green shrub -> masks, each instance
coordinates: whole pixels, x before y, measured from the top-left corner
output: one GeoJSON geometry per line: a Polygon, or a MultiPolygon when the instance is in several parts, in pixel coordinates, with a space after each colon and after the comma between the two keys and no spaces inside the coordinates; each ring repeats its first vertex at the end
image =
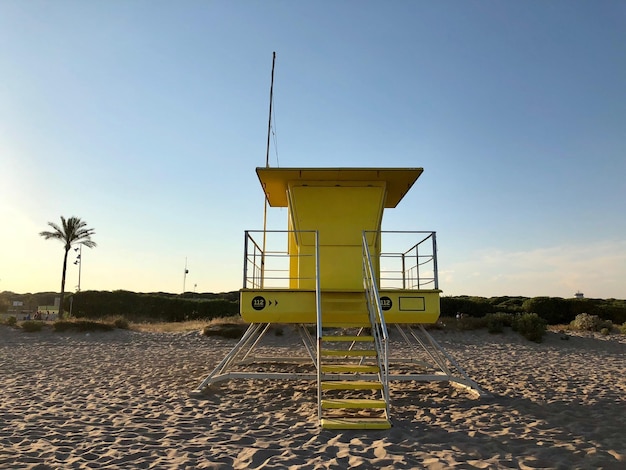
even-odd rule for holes
{"type": "Polygon", "coordinates": [[[123,317],[118,317],[113,321],[113,325],[115,328],[122,329],[129,329],[129,322],[123,317]]]}
{"type": "Polygon", "coordinates": [[[493,317],[489,318],[489,314],[487,317],[487,328],[489,333],[494,334],[499,333],[503,333],[504,329],[504,325],[502,321],[500,319],[493,317]]]}
{"type": "Polygon", "coordinates": [[[605,321],[601,319],[596,315],[590,315],[586,313],[580,313],[569,325],[574,329],[580,331],[600,331],[603,329],[607,329],[610,331],[612,328],[612,321],[605,321]]]}
{"type": "Polygon", "coordinates": [[[460,318],[456,320],[456,326],[459,330],[464,331],[475,330],[484,328],[487,326],[487,322],[486,317],[479,317],[481,318],[469,316],[464,315],[460,318]]]}
{"type": "Polygon", "coordinates": [[[600,332],[601,334],[605,336],[609,335],[611,330],[608,328],[602,328],[600,332]]]}
{"type": "Polygon", "coordinates": [[[570,305],[567,300],[556,297],[536,297],[525,300],[522,306],[523,310],[528,313],[535,313],[549,324],[553,325],[566,323],[570,321],[572,317],[570,314],[570,305]]]}
{"type": "Polygon", "coordinates": [[[481,297],[459,296],[451,297],[443,296],[440,300],[440,307],[442,316],[449,316],[454,317],[458,311],[469,317],[482,317],[494,310],[488,299],[481,297]]]}
{"type": "Polygon", "coordinates": [[[541,342],[546,330],[546,321],[544,320],[535,313],[526,313],[515,318],[513,325],[513,329],[529,340],[536,342],[541,342]]]}
{"type": "Polygon", "coordinates": [[[237,339],[241,338],[246,328],[246,325],[238,324],[218,324],[214,325],[207,325],[203,330],[202,334],[206,336],[218,336],[231,339],[237,339]]]}
{"type": "Polygon", "coordinates": [[[14,316],[9,316],[6,320],[6,324],[9,326],[16,326],[17,324],[17,318],[14,316]]]}
{"type": "Polygon", "coordinates": [[[79,332],[104,331],[110,331],[115,328],[110,324],[95,321],[83,320],[77,320],[73,321],[65,320],[59,320],[54,323],[53,327],[55,331],[60,332],[72,331],[79,332]]]}
{"type": "Polygon", "coordinates": [[[43,326],[43,322],[39,321],[29,320],[22,322],[21,326],[24,331],[29,332],[37,332],[42,330],[43,326]]]}
{"type": "Polygon", "coordinates": [[[489,333],[501,333],[504,331],[504,327],[511,327],[514,319],[513,315],[499,312],[500,313],[487,314],[485,318],[487,328],[489,333]]]}
{"type": "Polygon", "coordinates": [[[626,334],[626,322],[624,322],[619,328],[619,329],[622,334],[626,334]]]}
{"type": "Polygon", "coordinates": [[[162,293],[137,293],[126,291],[83,291],[73,294],[73,310],[78,318],[100,319],[110,316],[123,316],[131,322],[178,322],[196,320],[210,320],[214,318],[232,315],[239,313],[238,292],[218,294],[194,294],[178,295],[162,293]]]}

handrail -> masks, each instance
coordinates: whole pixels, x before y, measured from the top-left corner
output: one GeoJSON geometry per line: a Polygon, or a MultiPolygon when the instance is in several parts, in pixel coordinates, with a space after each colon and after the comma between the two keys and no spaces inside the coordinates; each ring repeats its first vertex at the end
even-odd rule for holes
{"type": "Polygon", "coordinates": [[[372,332],[378,353],[377,358],[378,365],[380,372],[380,379],[383,386],[383,398],[386,404],[386,413],[388,418],[390,416],[389,403],[389,368],[388,347],[389,339],[387,327],[381,305],[376,276],[373,266],[367,240],[366,232],[364,231],[362,236],[363,246],[363,279],[366,297],[368,311],[372,328],[372,332]]]}
{"type": "Polygon", "coordinates": [[[321,365],[322,335],[323,335],[322,326],[321,293],[320,270],[319,239],[319,232],[315,230],[315,296],[317,328],[316,327],[317,345],[316,366],[317,370],[318,418],[321,422],[322,416],[322,388],[321,384],[322,380],[321,365]]]}

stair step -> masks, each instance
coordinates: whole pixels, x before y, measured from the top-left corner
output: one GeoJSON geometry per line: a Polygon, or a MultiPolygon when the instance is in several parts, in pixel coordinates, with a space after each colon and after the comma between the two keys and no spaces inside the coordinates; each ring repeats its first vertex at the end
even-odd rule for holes
{"type": "Polygon", "coordinates": [[[328,429],[391,429],[391,422],[386,418],[323,418],[321,421],[321,427],[328,429]]]}
{"type": "Polygon", "coordinates": [[[322,373],[334,373],[332,372],[341,373],[377,373],[381,369],[376,365],[370,365],[348,364],[331,364],[327,365],[322,365],[321,368],[322,373]]]}
{"type": "Polygon", "coordinates": [[[321,356],[350,356],[355,357],[353,356],[362,357],[375,357],[377,354],[376,350],[321,350],[321,356]]]}
{"type": "Polygon", "coordinates": [[[377,409],[386,408],[386,401],[379,399],[324,399],[321,401],[322,409],[377,409]]]}
{"type": "Polygon", "coordinates": [[[322,336],[322,341],[337,342],[347,342],[362,341],[373,342],[375,337],[369,335],[359,336],[354,336],[347,335],[345,336],[322,336]]]}
{"type": "Polygon", "coordinates": [[[324,390],[379,390],[383,388],[382,382],[367,381],[353,380],[346,380],[344,381],[325,381],[321,382],[321,388],[324,390]]]}

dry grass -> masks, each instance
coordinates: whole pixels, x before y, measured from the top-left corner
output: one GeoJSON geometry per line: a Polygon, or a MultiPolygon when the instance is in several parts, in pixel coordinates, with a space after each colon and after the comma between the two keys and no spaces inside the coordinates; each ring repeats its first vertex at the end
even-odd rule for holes
{"type": "Polygon", "coordinates": [[[202,331],[206,327],[211,325],[232,324],[245,324],[240,315],[234,315],[232,316],[215,318],[209,321],[203,320],[198,320],[182,322],[169,322],[147,323],[130,323],[130,329],[141,332],[164,333],[172,333],[196,331],[202,331]]]}

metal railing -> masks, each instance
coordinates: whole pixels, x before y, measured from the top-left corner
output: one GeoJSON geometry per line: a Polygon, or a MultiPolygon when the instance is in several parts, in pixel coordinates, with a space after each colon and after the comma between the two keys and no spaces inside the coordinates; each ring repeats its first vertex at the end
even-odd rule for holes
{"type": "Polygon", "coordinates": [[[390,415],[389,404],[389,366],[388,347],[389,339],[387,327],[381,305],[376,274],[373,266],[366,233],[364,231],[363,236],[363,280],[366,297],[366,302],[376,348],[378,353],[377,358],[378,365],[380,372],[380,378],[383,388],[382,392],[384,400],[386,404],[386,412],[388,419],[390,415]]]}
{"type": "Polygon", "coordinates": [[[432,231],[365,231],[365,236],[370,243],[380,237],[379,241],[381,249],[379,271],[380,275],[379,284],[380,289],[439,289],[438,277],[436,232],[432,231]]]}
{"type": "MultiPolygon", "coordinates": [[[[259,230],[257,231],[245,231],[244,250],[243,287],[251,289],[280,288],[291,288],[293,283],[297,284],[308,281],[313,285],[315,281],[315,274],[309,277],[301,276],[294,277],[290,268],[291,263],[300,263],[303,258],[318,257],[318,240],[317,231],[259,230]],[[302,245],[314,245],[315,249],[308,253],[289,253],[289,237],[299,241],[298,251],[302,245]],[[258,239],[263,237],[263,242],[257,243],[253,235],[259,235],[258,239]]],[[[319,263],[316,263],[316,273],[319,269],[319,263]]]]}
{"type": "MultiPolygon", "coordinates": [[[[308,277],[301,274],[301,270],[295,275],[290,268],[293,263],[301,265],[307,261],[303,258],[319,257],[319,249],[302,250],[302,246],[311,246],[317,243],[317,231],[298,231],[276,230],[264,231],[245,231],[243,282],[243,287],[252,289],[275,288],[291,288],[295,285],[309,284],[312,289],[315,284],[315,278],[312,270],[308,270],[308,277]],[[292,240],[292,252],[288,252],[290,236],[292,240]],[[263,239],[259,244],[255,239],[256,234],[258,240],[263,239]]],[[[363,231],[370,247],[380,246],[380,254],[378,260],[374,255],[373,265],[378,277],[379,289],[439,289],[438,278],[436,232],[426,231],[363,231]]],[[[316,262],[311,259],[310,266],[316,262]]]]}

